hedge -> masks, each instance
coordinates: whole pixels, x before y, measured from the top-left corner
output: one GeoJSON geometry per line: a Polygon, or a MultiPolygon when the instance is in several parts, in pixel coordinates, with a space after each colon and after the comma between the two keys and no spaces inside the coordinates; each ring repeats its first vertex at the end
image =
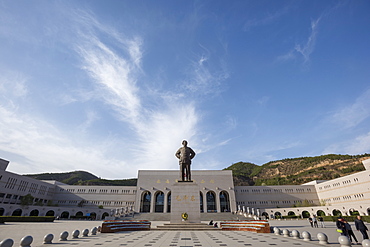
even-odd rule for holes
{"type": "Polygon", "coordinates": [[[0,216],[0,223],[9,222],[53,222],[55,218],[54,216],[0,216]]]}

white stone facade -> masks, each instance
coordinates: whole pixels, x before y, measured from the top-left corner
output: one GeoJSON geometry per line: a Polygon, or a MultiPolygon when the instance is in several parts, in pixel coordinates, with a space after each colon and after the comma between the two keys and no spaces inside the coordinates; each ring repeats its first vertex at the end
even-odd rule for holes
{"type": "MultiPolygon", "coordinates": [[[[139,170],[138,175],[138,181],[137,186],[72,186],[53,181],[41,181],[6,171],[9,162],[0,158],[0,215],[50,215],[59,216],[92,215],[99,219],[108,215],[124,215],[131,212],[166,213],[171,212],[171,200],[177,200],[181,198],[171,198],[172,188],[179,178],[179,170],[139,170]],[[20,198],[30,193],[34,198],[34,205],[26,207],[21,207],[20,198]]],[[[312,215],[322,211],[327,215],[332,215],[339,211],[343,215],[350,215],[352,211],[357,211],[362,215],[370,215],[370,159],[363,161],[366,170],[328,181],[313,181],[304,185],[264,186],[233,186],[232,171],[227,170],[219,171],[192,171],[192,177],[199,191],[200,213],[215,213],[235,211],[240,210],[246,213],[272,216],[293,214],[301,216],[304,212],[312,215]],[[305,207],[292,207],[302,203],[309,203],[313,206],[305,207]]]]}

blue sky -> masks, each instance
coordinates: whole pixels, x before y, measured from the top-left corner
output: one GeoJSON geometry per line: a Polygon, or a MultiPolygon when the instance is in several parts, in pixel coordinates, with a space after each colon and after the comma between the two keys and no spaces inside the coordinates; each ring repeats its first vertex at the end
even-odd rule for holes
{"type": "Polygon", "coordinates": [[[286,1],[43,1],[0,1],[0,157],[11,162],[7,170],[19,173],[63,172],[77,170],[86,170],[104,178],[136,178],[138,169],[178,169],[178,161],[174,154],[185,138],[197,154],[191,169],[223,169],[238,161],[250,162],[260,165],[273,160],[333,153],[342,154],[362,154],[370,151],[370,1],[324,1],[320,0],[286,1]]]}

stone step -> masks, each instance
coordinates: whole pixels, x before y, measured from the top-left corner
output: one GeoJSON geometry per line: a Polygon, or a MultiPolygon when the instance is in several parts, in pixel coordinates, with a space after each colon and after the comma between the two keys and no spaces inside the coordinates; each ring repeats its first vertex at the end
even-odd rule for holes
{"type": "Polygon", "coordinates": [[[213,228],[215,227],[209,228],[160,228],[156,227],[158,228],[151,228],[151,231],[221,231],[221,228],[213,228]]]}
{"type": "Polygon", "coordinates": [[[189,223],[167,224],[167,223],[161,226],[157,226],[157,228],[153,228],[150,230],[154,230],[173,231],[216,231],[221,230],[220,228],[216,228],[210,225],[202,223],[189,223]]]}
{"type": "Polygon", "coordinates": [[[170,224],[165,224],[161,226],[157,226],[157,228],[209,228],[215,228],[212,226],[207,224],[201,223],[184,223],[174,224],[168,223],[170,224]]]}
{"type": "MultiPolygon", "coordinates": [[[[236,220],[241,219],[239,220],[245,219],[245,217],[240,215],[229,213],[231,212],[224,212],[222,213],[201,213],[200,215],[201,219],[199,220],[204,221],[209,221],[211,220],[215,221],[236,220]]],[[[134,218],[131,217],[132,220],[140,220],[159,221],[170,221],[171,215],[171,213],[135,213],[134,218]]]]}

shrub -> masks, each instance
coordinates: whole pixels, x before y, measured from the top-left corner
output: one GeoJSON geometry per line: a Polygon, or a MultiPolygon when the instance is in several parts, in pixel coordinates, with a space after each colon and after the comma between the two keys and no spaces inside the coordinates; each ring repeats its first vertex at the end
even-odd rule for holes
{"type": "Polygon", "coordinates": [[[0,223],[3,222],[3,223],[6,222],[53,222],[55,218],[54,216],[0,216],[0,223]]]}

